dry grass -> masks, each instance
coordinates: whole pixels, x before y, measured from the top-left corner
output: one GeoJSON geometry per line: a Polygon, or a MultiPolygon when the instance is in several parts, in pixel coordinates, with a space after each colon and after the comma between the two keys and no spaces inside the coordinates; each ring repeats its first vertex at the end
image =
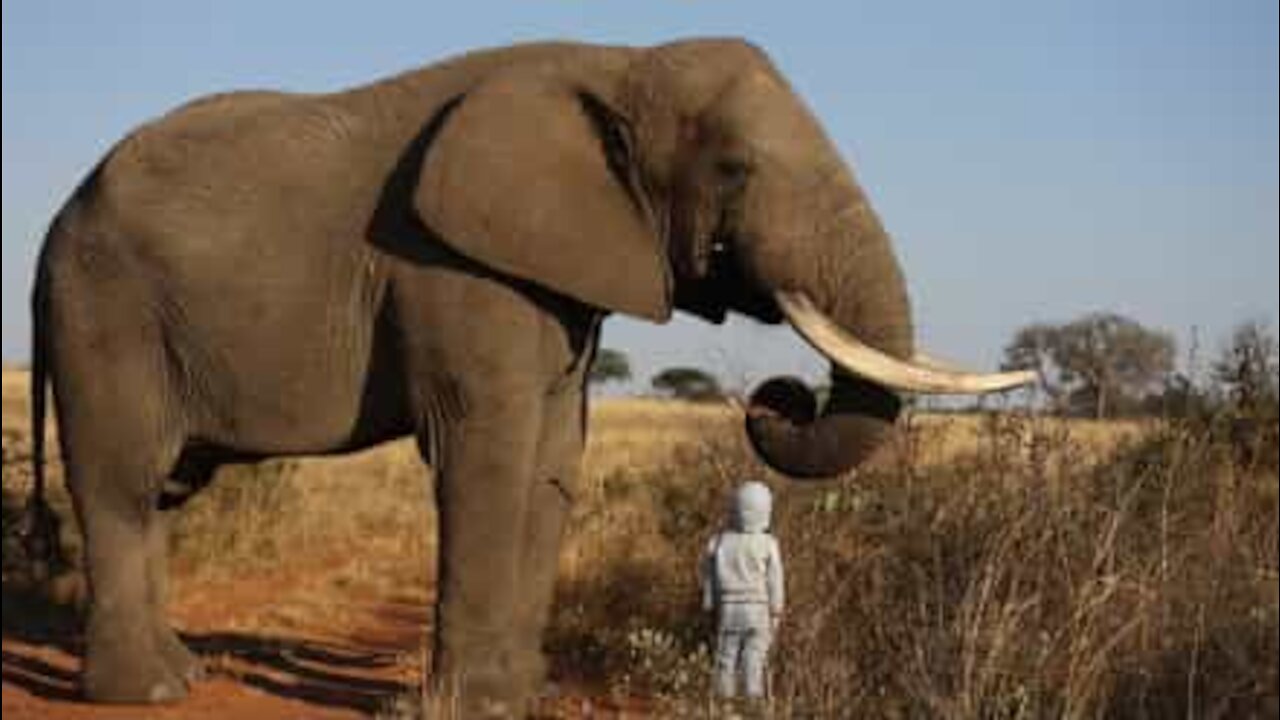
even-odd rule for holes
{"type": "Polygon", "coordinates": [[[740,421],[729,406],[724,404],[690,403],[649,399],[613,399],[593,404],[590,422],[590,436],[584,465],[596,476],[606,476],[616,472],[664,464],[675,454],[696,445],[705,434],[728,435],[735,431],[740,421]]]}
{"type": "MultiPolygon", "coordinates": [[[[914,418],[904,424],[893,445],[858,476],[818,485],[788,484],[761,467],[746,447],[733,412],[724,407],[620,400],[595,409],[584,484],[562,558],[560,600],[549,639],[558,676],[610,691],[661,699],[665,715],[695,716],[704,713],[710,621],[698,608],[693,566],[707,535],[720,524],[726,490],[744,477],[762,477],[777,490],[777,530],[787,558],[791,603],[775,657],[774,700],[778,717],[1094,718],[1277,717],[1278,592],[1276,463],[1245,464],[1213,433],[1156,423],[1099,424],[1010,416],[914,418]]],[[[411,444],[400,443],[349,458],[281,462],[230,470],[191,505],[177,532],[178,593],[216,592],[218,581],[245,570],[323,565],[335,552],[343,558],[339,580],[390,594],[429,584],[432,520],[426,478],[411,444]]],[[[5,374],[5,549],[7,586],[12,522],[25,476],[8,462],[26,439],[10,427],[10,392],[22,382],[5,374]]]]}
{"type": "Polygon", "coordinates": [[[24,371],[7,367],[3,368],[3,383],[4,393],[7,397],[11,392],[16,392],[27,386],[27,380],[28,374],[24,371]]]}
{"type": "Polygon", "coordinates": [[[6,368],[3,372],[3,427],[7,430],[13,429],[26,428],[29,421],[29,404],[27,398],[29,383],[27,373],[6,368]]]}
{"type": "Polygon", "coordinates": [[[342,552],[344,578],[390,594],[395,587],[426,587],[434,557],[434,519],[429,498],[429,477],[408,443],[398,443],[382,449],[341,458],[273,461],[256,466],[233,467],[222,470],[209,491],[196,496],[182,512],[175,530],[174,557],[179,591],[188,585],[196,587],[250,570],[267,571],[300,558],[326,565],[325,557],[344,549],[359,548],[359,553],[342,552]],[[381,562],[394,557],[395,563],[381,562]]]}
{"type": "MultiPolygon", "coordinates": [[[[1034,441],[1044,442],[1049,435],[1054,443],[1069,443],[1089,462],[1097,462],[1111,455],[1119,448],[1136,441],[1151,432],[1156,423],[1143,420],[1120,420],[1098,421],[1078,419],[1064,420],[1040,417],[1035,423],[1021,423],[1019,429],[1022,437],[1016,438],[1013,449],[1026,453],[1034,441]]],[[[989,415],[916,415],[911,421],[918,440],[912,460],[916,464],[931,466],[953,463],[977,452],[987,440],[989,415]]]]}
{"type": "Polygon", "coordinates": [[[1274,466],[1240,465],[1229,447],[1208,433],[1161,425],[1099,425],[991,415],[985,418],[925,418],[905,423],[893,447],[860,476],[818,486],[786,485],[769,476],[735,439],[709,433],[669,465],[611,473],[585,501],[571,536],[553,642],[563,673],[579,676],[601,667],[599,678],[624,690],[664,696],[670,713],[691,716],[703,709],[710,621],[697,608],[693,564],[707,535],[720,521],[724,492],[738,478],[768,477],[778,493],[777,530],[787,556],[792,601],[776,656],[774,709],[780,717],[937,717],[960,718],[1123,717],[1275,717],[1277,713],[1277,481],[1274,466]]]}

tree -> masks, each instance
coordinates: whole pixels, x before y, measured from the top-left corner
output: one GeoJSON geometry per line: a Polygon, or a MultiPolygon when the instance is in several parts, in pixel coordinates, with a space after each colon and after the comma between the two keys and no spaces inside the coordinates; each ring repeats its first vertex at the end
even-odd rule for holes
{"type": "Polygon", "coordinates": [[[1009,370],[1024,369],[1037,371],[1044,380],[1043,388],[1055,406],[1060,407],[1062,403],[1062,385],[1056,381],[1054,358],[1054,348],[1057,344],[1058,326],[1044,323],[1036,323],[1019,329],[1011,343],[1005,348],[1002,369],[1009,370]]]}
{"type": "Polygon", "coordinates": [[[606,384],[610,382],[624,382],[631,379],[632,374],[628,358],[623,352],[603,347],[596,355],[589,370],[588,379],[589,384],[606,384]]]}
{"type": "Polygon", "coordinates": [[[1192,376],[1184,372],[1173,372],[1167,379],[1162,390],[1149,396],[1144,403],[1144,414],[1161,418],[1203,421],[1211,417],[1218,411],[1221,404],[1219,395],[1215,388],[1198,381],[1192,376]]]}
{"type": "Polygon", "coordinates": [[[1275,415],[1278,402],[1277,338],[1270,328],[1259,322],[1246,322],[1235,329],[1230,342],[1220,358],[1213,364],[1213,377],[1222,388],[1224,398],[1237,414],[1260,418],[1275,415]]]}
{"type": "Polygon", "coordinates": [[[1138,411],[1150,394],[1160,392],[1173,368],[1176,346],[1171,336],[1164,332],[1148,329],[1135,321],[1113,313],[1094,313],[1064,324],[1034,324],[1020,329],[1005,351],[1005,368],[1033,368],[1040,371],[1051,398],[1059,409],[1074,414],[1103,418],[1138,411]]]}
{"type": "Polygon", "coordinates": [[[699,401],[714,400],[724,396],[716,377],[700,369],[689,367],[676,367],[663,370],[652,378],[651,383],[655,390],[679,399],[699,401]]]}

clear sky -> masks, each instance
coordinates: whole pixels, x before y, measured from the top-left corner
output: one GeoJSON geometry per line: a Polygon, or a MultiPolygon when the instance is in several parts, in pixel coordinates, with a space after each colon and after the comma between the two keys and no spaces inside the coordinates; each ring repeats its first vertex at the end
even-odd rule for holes
{"type": "MultiPolygon", "coordinates": [[[[1210,351],[1241,320],[1277,321],[1279,198],[1277,0],[1109,0],[918,2],[760,2],[737,0],[469,0],[457,3],[227,0],[217,2],[4,0],[3,7],[3,355],[22,363],[29,352],[27,298],[36,250],[52,213],[103,152],[134,125],[197,95],[235,88],[258,87],[319,91],[353,85],[474,47],[547,37],[645,45],[691,35],[743,35],[764,47],[809,102],[853,166],[891,232],[908,275],[922,341],[935,354],[982,366],[994,365],[1016,327],[1034,320],[1065,320],[1092,310],[1114,310],[1175,333],[1185,345],[1194,327],[1210,351]]],[[[738,321],[721,328],[683,317],[663,327],[616,317],[606,325],[605,343],[628,353],[641,380],[674,363],[707,366],[735,383],[778,371],[814,373],[821,365],[784,331],[738,321]]]]}

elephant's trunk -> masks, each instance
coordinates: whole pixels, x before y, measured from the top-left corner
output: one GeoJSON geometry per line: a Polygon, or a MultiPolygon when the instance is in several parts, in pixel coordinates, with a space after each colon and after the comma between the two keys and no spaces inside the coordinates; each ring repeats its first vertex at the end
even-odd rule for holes
{"type": "Polygon", "coordinates": [[[810,390],[799,380],[783,378],[769,380],[752,395],[747,421],[748,435],[758,455],[775,470],[792,477],[808,479],[830,477],[846,472],[862,463],[884,442],[900,410],[901,401],[895,393],[871,382],[833,369],[831,394],[821,416],[815,417],[816,401],[810,390]]]}
{"type": "Polygon", "coordinates": [[[861,192],[843,167],[828,176],[828,191],[812,198],[805,212],[787,217],[789,227],[773,226],[780,235],[809,234],[813,246],[827,249],[819,255],[794,257],[793,264],[779,257],[784,272],[770,279],[780,309],[790,324],[832,362],[830,396],[820,410],[810,390],[796,379],[769,380],[752,395],[747,421],[747,433],[759,457],[777,471],[796,478],[820,478],[842,474],[862,463],[886,440],[901,408],[901,400],[889,384],[843,365],[842,354],[812,331],[813,317],[825,320],[825,327],[837,327],[885,356],[905,360],[913,355],[913,326],[905,282],[889,238],[861,192]],[[795,312],[797,304],[809,314],[795,312]]]}
{"type": "Polygon", "coordinates": [[[845,203],[831,215],[837,240],[821,247],[837,247],[838,256],[822,258],[820,266],[807,270],[816,281],[804,282],[805,270],[793,267],[776,280],[775,299],[783,315],[799,334],[832,362],[830,397],[819,415],[814,395],[797,379],[770,380],[752,395],[746,430],[758,454],[768,465],[787,475],[800,478],[832,477],[862,464],[885,440],[903,405],[897,392],[938,393],[985,393],[1031,383],[1037,378],[1031,373],[975,374],[917,359],[913,346],[911,312],[903,278],[886,233],[852,181],[834,183],[845,203]]]}

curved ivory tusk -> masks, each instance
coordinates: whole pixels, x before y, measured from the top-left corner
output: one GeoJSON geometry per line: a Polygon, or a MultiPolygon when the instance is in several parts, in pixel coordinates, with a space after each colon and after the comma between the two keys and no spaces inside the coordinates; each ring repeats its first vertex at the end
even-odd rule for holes
{"type": "Polygon", "coordinates": [[[962,371],[942,366],[938,361],[910,362],[901,360],[868,346],[837,325],[814,306],[811,300],[804,293],[778,292],[775,297],[788,320],[801,336],[817,350],[837,365],[849,372],[896,390],[919,393],[940,394],[980,394],[1006,390],[1038,382],[1038,374],[1028,371],[983,374],[962,371]]]}
{"type": "Polygon", "coordinates": [[[972,373],[973,371],[958,364],[945,360],[921,352],[917,352],[913,355],[912,364],[929,369],[957,373],[972,373]]]}

